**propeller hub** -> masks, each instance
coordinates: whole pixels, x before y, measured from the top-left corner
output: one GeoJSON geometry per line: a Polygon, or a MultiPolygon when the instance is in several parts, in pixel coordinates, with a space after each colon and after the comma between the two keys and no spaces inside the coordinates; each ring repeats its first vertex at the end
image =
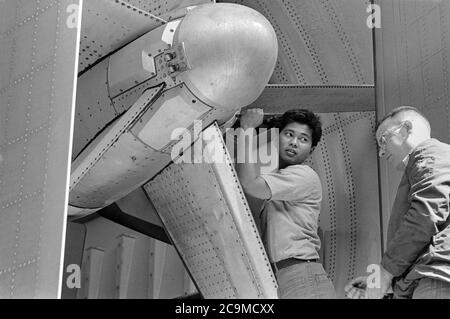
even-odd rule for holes
{"type": "Polygon", "coordinates": [[[253,9],[240,5],[225,3],[214,3],[200,6],[190,11],[183,20],[175,36],[174,45],[183,43],[186,56],[191,69],[179,75],[194,94],[213,107],[228,108],[234,109],[249,105],[257,99],[267,84],[274,70],[278,54],[278,45],[275,31],[267,19],[261,14],[253,9]]]}

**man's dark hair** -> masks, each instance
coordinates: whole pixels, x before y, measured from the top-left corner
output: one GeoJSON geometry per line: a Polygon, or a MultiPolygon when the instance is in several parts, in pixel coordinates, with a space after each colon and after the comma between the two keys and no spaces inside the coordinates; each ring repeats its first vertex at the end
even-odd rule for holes
{"type": "Polygon", "coordinates": [[[281,132],[288,124],[293,123],[298,123],[306,125],[311,129],[312,135],[312,148],[316,147],[320,141],[322,136],[322,124],[319,116],[310,111],[306,109],[294,109],[286,112],[282,115],[271,118],[268,122],[269,126],[273,128],[278,128],[281,132]]]}
{"type": "Polygon", "coordinates": [[[429,122],[426,117],[420,110],[415,107],[411,106],[401,106],[394,109],[380,120],[378,122],[376,126],[376,130],[374,131],[377,131],[381,124],[385,121],[390,118],[392,118],[401,113],[405,112],[410,111],[415,113],[424,119],[428,126],[429,128],[430,126],[429,122]]]}

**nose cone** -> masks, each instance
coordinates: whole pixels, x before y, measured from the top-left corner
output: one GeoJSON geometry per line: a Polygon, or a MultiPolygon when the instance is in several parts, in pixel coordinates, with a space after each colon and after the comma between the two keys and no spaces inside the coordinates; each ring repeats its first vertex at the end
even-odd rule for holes
{"type": "Polygon", "coordinates": [[[175,43],[184,43],[186,56],[192,69],[180,75],[181,79],[185,82],[195,95],[211,106],[225,108],[237,108],[249,105],[257,99],[272,75],[278,55],[278,47],[276,35],[269,21],[262,15],[253,9],[239,5],[226,3],[202,5],[189,12],[182,22],[175,38],[175,43]]]}

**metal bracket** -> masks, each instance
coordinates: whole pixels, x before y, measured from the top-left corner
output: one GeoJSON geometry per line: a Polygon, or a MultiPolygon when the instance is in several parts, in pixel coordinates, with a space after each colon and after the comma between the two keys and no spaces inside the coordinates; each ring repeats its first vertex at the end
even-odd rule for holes
{"type": "Polygon", "coordinates": [[[152,78],[156,76],[156,68],[154,59],[151,53],[144,51],[142,51],[142,65],[144,70],[150,73],[150,78],[152,78]]]}
{"type": "Polygon", "coordinates": [[[184,43],[181,43],[164,52],[164,61],[165,61],[169,76],[173,78],[186,71],[192,69],[186,56],[184,43]]]}
{"type": "Polygon", "coordinates": [[[149,47],[144,49],[141,54],[142,56],[142,65],[143,69],[150,73],[150,77],[148,79],[154,78],[157,76],[158,72],[156,66],[156,57],[162,54],[166,50],[170,50],[170,45],[163,42],[159,42],[155,44],[153,44],[149,47]]]}

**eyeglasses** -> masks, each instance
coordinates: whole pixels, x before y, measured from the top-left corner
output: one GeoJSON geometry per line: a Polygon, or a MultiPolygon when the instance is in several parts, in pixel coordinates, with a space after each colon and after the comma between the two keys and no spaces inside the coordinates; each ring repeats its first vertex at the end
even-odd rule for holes
{"type": "Polygon", "coordinates": [[[378,141],[379,149],[379,156],[382,157],[386,154],[386,151],[387,139],[391,136],[398,133],[403,127],[405,124],[405,122],[401,122],[398,126],[395,127],[385,131],[380,137],[378,141]]]}

